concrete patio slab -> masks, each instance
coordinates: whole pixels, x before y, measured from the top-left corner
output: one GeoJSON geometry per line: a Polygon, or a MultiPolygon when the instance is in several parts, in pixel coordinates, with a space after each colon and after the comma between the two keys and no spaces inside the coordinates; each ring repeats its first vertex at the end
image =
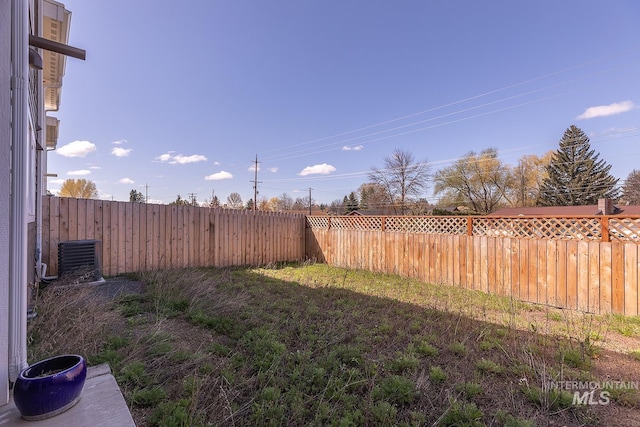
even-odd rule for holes
{"type": "Polygon", "coordinates": [[[39,421],[27,421],[22,419],[19,412],[11,400],[8,405],[0,406],[0,426],[63,427],[95,427],[110,426],[126,427],[135,426],[134,422],[118,385],[107,364],[88,368],[86,381],[79,402],[69,410],[51,418],[39,421]]]}

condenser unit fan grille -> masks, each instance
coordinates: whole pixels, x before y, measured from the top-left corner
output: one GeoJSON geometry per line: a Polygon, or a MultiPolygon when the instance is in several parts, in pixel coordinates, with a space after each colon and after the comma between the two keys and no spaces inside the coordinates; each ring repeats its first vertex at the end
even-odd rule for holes
{"type": "Polygon", "coordinates": [[[58,247],[59,273],[60,277],[71,274],[77,274],[87,281],[94,281],[102,279],[102,272],[100,263],[101,255],[101,242],[97,240],[76,240],[70,241],[60,242],[58,247]]]}

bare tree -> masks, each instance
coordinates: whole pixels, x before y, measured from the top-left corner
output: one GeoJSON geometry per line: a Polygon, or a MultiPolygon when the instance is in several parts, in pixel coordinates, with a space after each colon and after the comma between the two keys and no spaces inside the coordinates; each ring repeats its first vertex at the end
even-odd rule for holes
{"type": "Polygon", "coordinates": [[[240,194],[236,192],[232,192],[227,198],[227,206],[232,209],[242,209],[243,207],[243,203],[242,198],[240,194]]]}
{"type": "Polygon", "coordinates": [[[278,205],[277,210],[280,211],[287,211],[292,209],[293,205],[293,199],[287,193],[284,193],[279,197],[278,201],[278,205]]]}
{"type": "Polygon", "coordinates": [[[330,203],[328,210],[329,213],[335,215],[339,215],[344,213],[343,202],[343,200],[337,199],[330,203]]]}
{"type": "Polygon", "coordinates": [[[89,180],[83,179],[68,179],[63,182],[58,195],[61,197],[69,197],[89,199],[98,199],[98,192],[95,183],[89,180]]]}
{"type": "Polygon", "coordinates": [[[368,177],[370,181],[383,187],[386,191],[389,200],[393,202],[396,213],[398,212],[398,207],[401,214],[406,214],[408,209],[407,205],[413,196],[419,196],[425,191],[428,186],[429,174],[429,168],[426,159],[417,163],[412,153],[399,149],[395,149],[391,155],[385,158],[385,165],[384,169],[372,167],[368,177]]]}
{"type": "Polygon", "coordinates": [[[308,208],[308,199],[300,197],[297,197],[293,203],[292,208],[293,210],[300,211],[307,210],[308,208]]]}

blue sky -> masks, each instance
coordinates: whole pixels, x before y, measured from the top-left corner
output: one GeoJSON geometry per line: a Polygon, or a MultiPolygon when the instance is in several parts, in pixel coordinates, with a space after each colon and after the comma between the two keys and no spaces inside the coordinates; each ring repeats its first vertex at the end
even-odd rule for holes
{"type": "MultiPolygon", "coordinates": [[[[358,189],[373,166],[380,167],[395,148],[410,152],[419,160],[428,160],[433,172],[469,152],[495,146],[504,162],[514,165],[521,156],[556,149],[565,129],[574,123],[589,135],[593,146],[621,180],[640,165],[640,1],[541,0],[536,2],[455,0],[450,1],[310,0],[269,1],[167,0],[63,0],[72,13],[70,44],[87,50],[87,61],[68,58],[60,111],[51,114],[61,119],[58,149],[49,153],[49,171],[59,178],[49,178],[48,187],[55,194],[64,178],[83,178],[95,181],[101,198],[127,201],[132,188],[147,194],[150,200],[164,204],[196,192],[198,201],[210,198],[213,191],[223,203],[231,192],[239,192],[245,202],[253,197],[254,161],[258,155],[258,198],[289,194],[292,198],[307,197],[309,187],[317,203],[328,203],[358,189]]],[[[423,196],[436,202],[431,187],[423,196]]]]}

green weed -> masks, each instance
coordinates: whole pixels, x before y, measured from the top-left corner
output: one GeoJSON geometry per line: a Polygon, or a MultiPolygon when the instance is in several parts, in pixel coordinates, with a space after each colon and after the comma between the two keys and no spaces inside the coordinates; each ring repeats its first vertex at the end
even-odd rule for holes
{"type": "Polygon", "coordinates": [[[126,383],[132,386],[140,388],[147,386],[150,381],[149,375],[145,372],[145,364],[139,361],[135,361],[126,365],[122,368],[118,377],[118,382],[122,383],[126,383]]]}
{"type": "Polygon", "coordinates": [[[503,410],[500,410],[496,413],[495,418],[497,424],[503,427],[535,427],[536,425],[534,421],[514,416],[503,410]]]}
{"type": "Polygon", "coordinates": [[[410,379],[395,375],[393,376],[382,379],[378,385],[374,388],[373,393],[374,397],[378,400],[383,400],[397,404],[407,404],[412,402],[419,396],[414,383],[410,379]]]}
{"type": "Polygon", "coordinates": [[[460,426],[475,427],[482,427],[485,425],[482,421],[483,413],[474,403],[470,403],[458,401],[454,401],[448,410],[440,419],[437,426],[448,427],[460,426]]]}
{"type": "Polygon", "coordinates": [[[466,355],[467,351],[466,346],[461,342],[455,342],[451,344],[450,349],[455,355],[461,357],[465,355],[466,355]]]}
{"type": "Polygon", "coordinates": [[[475,368],[479,371],[486,374],[500,374],[504,372],[504,368],[500,365],[489,359],[483,358],[476,363],[475,368]]]}
{"type": "Polygon", "coordinates": [[[133,404],[140,407],[150,407],[155,406],[159,403],[166,397],[166,393],[162,387],[156,386],[151,386],[136,390],[131,394],[130,398],[133,404]]]}
{"type": "Polygon", "coordinates": [[[396,373],[403,373],[403,372],[415,369],[419,364],[419,360],[415,356],[411,355],[404,354],[400,354],[393,360],[388,363],[388,368],[391,372],[396,373]]]}
{"type": "Polygon", "coordinates": [[[439,366],[431,366],[430,368],[429,377],[432,382],[437,383],[441,383],[447,380],[448,376],[446,372],[439,366]]]}
{"type": "Polygon", "coordinates": [[[545,391],[538,387],[526,387],[522,389],[525,396],[539,407],[545,410],[554,410],[570,408],[573,404],[573,394],[565,390],[553,388],[545,391]]]}
{"type": "Polygon", "coordinates": [[[425,356],[431,357],[439,355],[438,354],[438,349],[434,346],[426,341],[422,340],[415,345],[415,351],[419,354],[425,356]]]}
{"type": "Polygon", "coordinates": [[[482,393],[482,388],[480,384],[473,382],[464,382],[466,383],[456,384],[456,391],[460,393],[467,399],[472,399],[476,396],[482,393]]]}

